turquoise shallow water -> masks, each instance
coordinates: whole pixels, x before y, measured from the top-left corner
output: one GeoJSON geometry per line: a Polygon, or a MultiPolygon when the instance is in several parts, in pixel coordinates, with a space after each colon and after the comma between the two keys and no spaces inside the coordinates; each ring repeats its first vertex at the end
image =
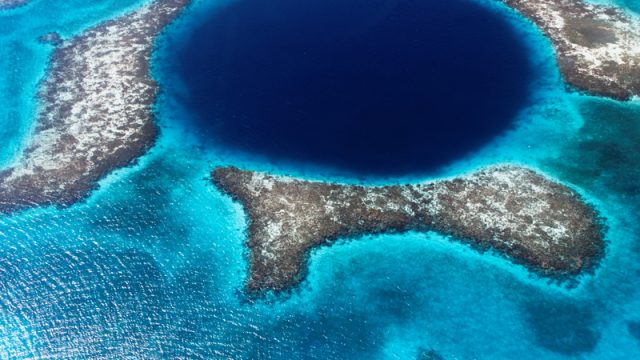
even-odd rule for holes
{"type": "MultiPolygon", "coordinates": [[[[154,56],[154,75],[165,88],[157,106],[162,133],[157,146],[135,166],[112,173],[86,202],[64,210],[39,209],[0,218],[0,358],[221,358],[244,359],[413,359],[432,348],[447,359],[630,359],[640,354],[640,231],[636,220],[640,212],[640,104],[611,101],[565,92],[548,42],[528,23],[490,0],[477,0],[508,17],[531,50],[532,61],[546,74],[534,84],[535,102],[519,114],[514,128],[470,156],[428,175],[432,178],[453,175],[495,162],[515,162],[537,168],[581,191],[605,216],[609,227],[607,254],[595,274],[583,276],[572,288],[532,276],[523,268],[492,254],[482,254],[432,233],[376,236],[317,250],[311,255],[308,281],[287,296],[255,301],[244,297],[241,291],[246,269],[243,246],[245,218],[239,206],[213,188],[205,177],[218,164],[233,164],[316,179],[372,183],[387,183],[424,180],[428,177],[376,178],[350,178],[326,168],[268,164],[264,159],[238,154],[211,143],[200,143],[176,100],[181,88],[174,77],[168,49],[185,36],[187,29],[218,5],[214,0],[196,2],[164,35],[154,56]]],[[[46,59],[51,50],[34,39],[42,33],[55,30],[69,36],[101,20],[138,6],[143,1],[70,1],[60,4],[34,0],[30,5],[0,15],[0,90],[1,158],[4,164],[15,157],[31,126],[36,84],[45,73],[46,59]]]]}

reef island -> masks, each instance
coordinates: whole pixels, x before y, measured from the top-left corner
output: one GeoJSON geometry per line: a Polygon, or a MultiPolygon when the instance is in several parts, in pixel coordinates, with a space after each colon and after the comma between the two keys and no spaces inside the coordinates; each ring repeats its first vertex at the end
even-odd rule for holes
{"type": "Polygon", "coordinates": [[[0,172],[0,212],[8,212],[36,206],[49,205],[66,206],[84,198],[104,175],[117,168],[127,165],[144,153],[154,142],[158,129],[153,120],[152,107],[156,99],[157,85],[150,76],[149,67],[154,38],[189,2],[189,0],[157,0],[132,13],[103,23],[82,33],[54,51],[46,79],[42,82],[38,96],[40,103],[35,129],[23,154],[13,166],[0,172]]]}
{"type": "Polygon", "coordinates": [[[580,196],[567,187],[551,181],[531,170],[521,167],[505,165],[486,168],[474,173],[452,179],[419,184],[372,187],[315,182],[275,176],[231,167],[218,168],[212,172],[213,183],[243,205],[248,217],[248,240],[250,271],[247,289],[251,292],[284,290],[303,280],[307,256],[312,248],[330,243],[340,238],[354,238],[368,234],[393,233],[411,231],[435,231],[463,241],[481,250],[492,249],[544,275],[559,276],[575,275],[586,269],[591,269],[603,253],[604,243],[600,221],[595,211],[581,200],[580,196]]]}
{"type": "Polygon", "coordinates": [[[559,68],[566,82],[577,90],[625,101],[634,96],[640,95],[640,26],[638,18],[617,8],[609,6],[589,4],[579,0],[501,0],[508,6],[516,10],[536,24],[551,41],[555,50],[559,68]]]}

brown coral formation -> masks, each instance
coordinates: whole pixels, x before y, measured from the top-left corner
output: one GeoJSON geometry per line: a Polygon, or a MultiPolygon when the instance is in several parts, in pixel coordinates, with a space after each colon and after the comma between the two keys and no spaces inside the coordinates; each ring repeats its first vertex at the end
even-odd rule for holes
{"type": "Polygon", "coordinates": [[[283,290],[299,282],[304,275],[304,265],[310,249],[341,238],[380,233],[414,231],[437,231],[464,241],[480,249],[493,249],[520,263],[547,275],[573,275],[592,267],[602,254],[604,245],[602,231],[597,214],[573,190],[549,180],[528,169],[514,166],[498,166],[484,169],[469,175],[448,180],[411,185],[374,187],[313,182],[269,175],[230,167],[216,169],[212,175],[215,184],[243,205],[249,218],[248,239],[247,244],[250,251],[250,273],[247,286],[250,291],[283,290]]]}
{"type": "Polygon", "coordinates": [[[500,0],[508,6],[518,11],[537,25],[551,41],[555,49],[558,65],[567,83],[577,89],[596,95],[623,100],[640,95],[640,23],[637,18],[616,7],[590,4],[582,0],[500,0]]]}
{"type": "Polygon", "coordinates": [[[156,97],[157,85],[149,75],[149,62],[155,37],[191,0],[156,0],[134,12],[106,22],[88,30],[56,49],[52,58],[48,76],[41,85],[39,96],[41,104],[34,131],[23,155],[14,165],[0,173],[0,213],[44,205],[66,206],[84,198],[108,172],[128,164],[144,153],[154,142],[158,130],[153,121],[152,107],[156,97]]]}

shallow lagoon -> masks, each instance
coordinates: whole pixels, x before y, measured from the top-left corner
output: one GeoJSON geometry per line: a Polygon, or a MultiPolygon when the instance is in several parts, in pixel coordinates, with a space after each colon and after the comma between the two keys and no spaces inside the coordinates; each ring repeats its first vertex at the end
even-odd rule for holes
{"type": "MultiPolygon", "coordinates": [[[[87,202],[65,210],[39,209],[0,218],[0,357],[26,358],[49,355],[54,358],[120,356],[257,359],[414,359],[419,352],[432,348],[448,359],[573,359],[627,359],[640,352],[640,340],[637,336],[640,267],[638,170],[640,166],[640,106],[566,93],[557,73],[548,43],[531,27],[500,7],[495,8],[518,26],[519,37],[532,52],[531,61],[544,73],[534,82],[531,105],[520,110],[512,127],[484,146],[432,175],[452,175],[494,162],[520,162],[540,169],[584,192],[605,213],[610,227],[608,252],[599,270],[570,289],[530,276],[526,270],[490,254],[482,254],[433,234],[379,236],[316,251],[310,261],[310,276],[300,289],[282,298],[253,301],[240,293],[246,270],[243,255],[244,217],[239,207],[217,192],[205,177],[215,164],[233,164],[320,179],[336,179],[352,182],[391,182],[423,180],[424,175],[406,175],[389,179],[374,177],[354,178],[332,170],[289,164],[274,164],[202,138],[177,99],[179,88],[167,86],[157,108],[163,130],[158,145],[135,166],[111,174],[87,202]]],[[[175,70],[167,52],[194,23],[218,5],[211,1],[200,1],[165,35],[154,60],[156,76],[163,85],[174,84],[175,70]]],[[[15,97],[6,89],[23,81],[1,76],[2,95],[26,109],[34,107],[33,96],[15,97]]],[[[24,8],[2,15],[0,26],[9,27],[6,17],[21,16],[40,22],[24,8]]],[[[104,2],[75,2],[74,6],[78,16],[104,2]]],[[[2,74],[25,71],[15,63],[2,62],[2,74]]],[[[35,0],[31,6],[41,9],[39,14],[45,17],[48,2],[35,0]]],[[[42,57],[29,79],[35,84],[44,61],[42,57]]],[[[106,18],[134,4],[115,4],[106,18]]],[[[15,142],[25,135],[11,133],[15,142]]],[[[25,44],[33,36],[24,34],[25,44]]]]}

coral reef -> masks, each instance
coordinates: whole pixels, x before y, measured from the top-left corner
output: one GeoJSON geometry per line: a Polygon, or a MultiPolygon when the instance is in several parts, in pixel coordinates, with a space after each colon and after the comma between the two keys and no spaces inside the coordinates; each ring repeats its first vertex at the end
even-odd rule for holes
{"type": "Polygon", "coordinates": [[[367,234],[413,231],[436,231],[466,242],[482,250],[491,248],[545,275],[568,276],[592,268],[603,253],[603,229],[597,213],[569,188],[551,181],[529,169],[507,165],[486,168],[471,174],[447,180],[418,184],[371,187],[314,182],[242,170],[232,167],[216,168],[211,176],[215,184],[243,205],[249,218],[248,239],[247,245],[250,250],[250,273],[247,287],[249,291],[282,290],[298,283],[304,276],[304,265],[310,249],[340,238],[352,238],[367,234]]]}
{"type": "Polygon", "coordinates": [[[97,181],[110,171],[128,164],[144,153],[153,143],[157,134],[157,128],[153,121],[152,106],[156,99],[157,85],[150,76],[149,62],[155,36],[188,4],[190,0],[156,0],[134,12],[106,22],[88,30],[56,49],[52,57],[48,75],[41,85],[39,93],[40,108],[36,121],[36,127],[22,156],[10,167],[0,172],[0,212],[8,212],[43,205],[67,206],[83,198],[97,186],[97,181]]]}
{"type": "Polygon", "coordinates": [[[567,83],[578,90],[601,96],[624,100],[640,94],[640,22],[636,17],[616,7],[586,3],[580,0],[500,0],[510,7],[516,10],[536,24],[551,41],[555,49],[558,65],[567,83]]]}

